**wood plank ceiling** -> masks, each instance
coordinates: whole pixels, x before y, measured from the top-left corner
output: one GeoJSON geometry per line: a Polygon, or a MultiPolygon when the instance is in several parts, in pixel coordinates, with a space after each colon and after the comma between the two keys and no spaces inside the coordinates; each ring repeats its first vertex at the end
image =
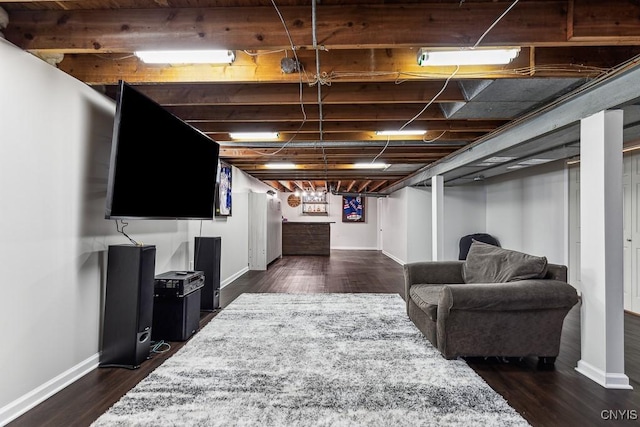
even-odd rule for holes
{"type": "Polygon", "coordinates": [[[531,0],[509,1],[473,0],[390,1],[386,0],[253,0],[97,0],[0,2],[10,18],[3,32],[6,39],[52,63],[60,69],[113,97],[118,79],[134,84],[144,93],[221,144],[221,158],[281,191],[312,188],[348,192],[378,193],[481,138],[592,79],[606,77],[608,72],[640,54],[640,6],[638,1],[558,0],[531,0]],[[419,48],[470,47],[520,46],[520,55],[506,66],[419,67],[416,59],[419,48]],[[223,48],[235,51],[235,61],[229,65],[152,65],[141,62],[133,52],[154,49],[200,49],[223,48]],[[517,82],[507,97],[486,98],[474,114],[451,114],[469,103],[482,88],[505,79],[517,82]],[[228,134],[235,131],[278,131],[278,141],[234,141],[228,134]],[[425,129],[425,135],[397,137],[377,136],[375,130],[425,129]],[[537,87],[548,87],[550,82],[570,82],[545,97],[534,97],[537,87]],[[280,65],[283,58],[297,59],[301,70],[285,73],[280,65]],[[375,161],[390,165],[383,169],[355,169],[354,163],[375,161]],[[279,170],[266,167],[272,162],[293,162],[296,169],[279,170]]]}

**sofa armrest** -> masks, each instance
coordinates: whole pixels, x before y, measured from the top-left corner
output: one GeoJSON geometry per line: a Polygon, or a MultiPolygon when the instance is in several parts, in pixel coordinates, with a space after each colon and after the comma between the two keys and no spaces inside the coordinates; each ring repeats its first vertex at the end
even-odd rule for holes
{"type": "Polygon", "coordinates": [[[554,264],[548,263],[547,268],[547,273],[544,279],[556,280],[558,281],[567,282],[568,274],[568,268],[564,265],[554,264]]]}
{"type": "Polygon", "coordinates": [[[438,306],[438,314],[454,310],[497,311],[539,310],[565,308],[569,309],[578,302],[577,292],[572,286],[565,282],[542,279],[533,279],[504,283],[478,284],[469,284],[462,286],[445,286],[442,290],[438,306]]]}
{"type": "Polygon", "coordinates": [[[403,267],[404,271],[405,289],[405,299],[408,310],[409,295],[409,291],[412,285],[417,284],[449,284],[464,283],[462,276],[462,268],[464,261],[439,261],[437,262],[418,262],[405,264],[403,267]]]}

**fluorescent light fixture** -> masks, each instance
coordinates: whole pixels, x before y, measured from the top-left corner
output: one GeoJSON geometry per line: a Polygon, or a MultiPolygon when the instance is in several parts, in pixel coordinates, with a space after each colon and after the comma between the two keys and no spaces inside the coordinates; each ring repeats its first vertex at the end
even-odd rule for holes
{"type": "Polygon", "coordinates": [[[232,139],[241,140],[261,140],[278,139],[279,137],[278,132],[230,132],[229,135],[232,139]]]}
{"type": "Polygon", "coordinates": [[[514,169],[518,169],[526,167],[526,165],[516,164],[517,165],[512,165],[507,167],[506,169],[510,170],[514,169]]]}
{"type": "Polygon", "coordinates": [[[265,164],[265,167],[271,169],[295,169],[296,165],[292,163],[282,162],[284,163],[269,163],[265,164]]]}
{"type": "Polygon", "coordinates": [[[500,48],[502,49],[490,48],[462,49],[452,50],[433,50],[421,48],[418,54],[418,65],[423,66],[471,65],[492,65],[507,64],[517,57],[520,51],[520,47],[516,48],[500,48]]]}
{"type": "Polygon", "coordinates": [[[145,63],[154,64],[231,64],[235,59],[235,52],[228,50],[168,50],[166,51],[136,51],[135,55],[145,63]]]}
{"type": "Polygon", "coordinates": [[[391,164],[381,163],[377,163],[366,162],[362,163],[357,163],[353,164],[353,168],[358,169],[384,169],[388,168],[391,164]]]}
{"type": "Polygon", "coordinates": [[[385,130],[383,131],[376,131],[376,135],[381,136],[418,136],[426,134],[426,130],[385,130]]]}
{"type": "Polygon", "coordinates": [[[523,165],[527,166],[543,164],[549,162],[553,161],[555,159],[544,159],[532,158],[534,159],[529,159],[524,161],[518,162],[519,165],[523,165]]]}
{"type": "Polygon", "coordinates": [[[515,157],[501,156],[496,156],[484,160],[483,163],[491,163],[489,164],[502,163],[507,162],[515,159],[515,157]]]}

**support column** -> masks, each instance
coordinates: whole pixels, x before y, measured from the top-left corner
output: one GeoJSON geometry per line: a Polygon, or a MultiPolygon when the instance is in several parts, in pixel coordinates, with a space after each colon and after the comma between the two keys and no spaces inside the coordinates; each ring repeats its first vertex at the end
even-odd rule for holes
{"type": "Polygon", "coordinates": [[[439,175],[431,177],[432,201],[432,261],[440,261],[444,259],[443,251],[444,233],[444,183],[443,176],[439,175]]]}
{"type": "Polygon", "coordinates": [[[581,280],[582,286],[581,327],[581,357],[576,370],[606,388],[631,389],[628,378],[624,373],[623,253],[622,158],[623,111],[617,110],[600,112],[581,120],[580,165],[581,186],[580,205],[581,227],[581,280]]]}

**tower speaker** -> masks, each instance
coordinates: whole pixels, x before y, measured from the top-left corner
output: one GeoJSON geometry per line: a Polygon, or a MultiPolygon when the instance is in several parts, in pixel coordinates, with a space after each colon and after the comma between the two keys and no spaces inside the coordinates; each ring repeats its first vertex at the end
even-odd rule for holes
{"type": "Polygon", "coordinates": [[[99,367],[123,367],[133,369],[138,367],[149,356],[153,313],[154,280],[156,247],[151,245],[142,246],[128,245],[114,245],[108,247],[107,275],[102,346],[99,367]]]}
{"type": "Polygon", "coordinates": [[[219,300],[220,296],[220,268],[221,246],[221,237],[195,237],[195,242],[194,265],[195,270],[204,272],[205,282],[201,296],[201,310],[212,310],[220,308],[219,300]]]}

